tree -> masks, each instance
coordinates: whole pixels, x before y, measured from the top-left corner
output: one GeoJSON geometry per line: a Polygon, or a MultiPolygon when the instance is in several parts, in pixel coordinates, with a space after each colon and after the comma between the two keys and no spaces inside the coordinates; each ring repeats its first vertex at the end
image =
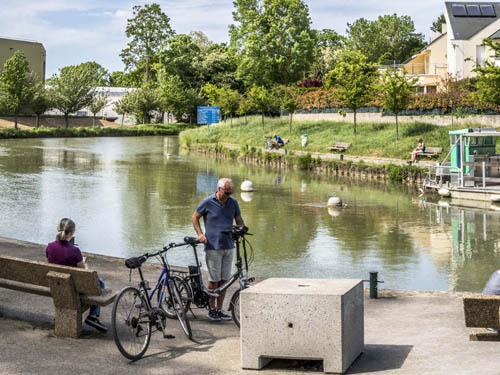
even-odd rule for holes
{"type": "Polygon", "coordinates": [[[275,83],[280,84],[286,84],[293,83],[302,78],[308,71],[313,59],[315,40],[315,36],[310,27],[311,22],[307,5],[301,0],[234,0],[235,9],[233,13],[234,24],[230,26],[230,45],[238,60],[237,75],[248,85],[269,86],[275,83]]]}
{"type": "Polygon", "coordinates": [[[54,107],[63,113],[65,120],[65,127],[69,127],[69,114],[77,111],[85,107],[89,106],[94,96],[95,88],[95,77],[92,70],[89,66],[68,66],[60,69],[59,76],[55,75],[48,80],[49,88],[49,97],[54,107]]]}
{"type": "Polygon", "coordinates": [[[126,73],[125,72],[117,71],[111,73],[109,79],[109,85],[112,87],[116,87],[135,88],[140,87],[142,83],[142,73],[138,70],[133,70],[126,73]]]}
{"type": "Polygon", "coordinates": [[[381,64],[388,63],[401,63],[425,46],[423,34],[415,32],[414,24],[409,16],[397,16],[397,14],[379,16],[377,20],[371,21],[362,18],[357,20],[352,24],[348,24],[347,32],[348,36],[348,40],[347,44],[353,49],[361,51],[367,56],[369,62],[381,64]]]}
{"type": "Polygon", "coordinates": [[[155,111],[159,111],[162,103],[161,102],[160,92],[150,84],[146,84],[138,89],[130,91],[122,98],[125,100],[126,108],[135,118],[137,123],[141,122],[143,124],[150,121],[155,111]]]}
{"type": "MultiPolygon", "coordinates": [[[[476,92],[473,93],[473,99],[480,103],[486,103],[498,106],[500,106],[500,66],[496,65],[494,61],[486,60],[484,67],[478,66],[474,69],[478,74],[476,85],[476,92]]],[[[482,42],[490,48],[493,53],[496,60],[500,59],[500,42],[496,42],[490,39],[486,39],[482,42]]]]}
{"type": "Polygon", "coordinates": [[[230,116],[230,126],[232,126],[232,119],[233,115],[238,109],[240,102],[240,94],[235,90],[225,87],[219,89],[219,98],[221,106],[221,109],[225,117],[230,116]]]}
{"type": "Polygon", "coordinates": [[[466,80],[458,80],[452,75],[448,74],[448,75],[441,79],[440,86],[440,91],[446,105],[446,108],[450,111],[451,119],[451,127],[453,130],[454,124],[454,116],[457,108],[457,104],[461,103],[463,99],[468,93],[466,80]]]}
{"type": "Polygon", "coordinates": [[[126,93],[121,99],[114,103],[113,108],[116,113],[122,115],[121,125],[123,126],[124,120],[125,115],[133,112],[133,110],[129,96],[128,97],[126,93]]]}
{"type": "Polygon", "coordinates": [[[354,134],[356,137],[356,113],[358,108],[368,103],[374,97],[374,86],[378,77],[378,73],[375,64],[368,62],[367,57],[357,51],[345,51],[340,60],[336,65],[334,69],[328,74],[326,84],[327,88],[333,88],[335,97],[346,107],[350,109],[354,112],[354,134]]]}
{"type": "Polygon", "coordinates": [[[440,33],[442,32],[442,25],[445,24],[446,24],[446,20],[444,14],[441,14],[432,24],[432,25],[430,28],[432,31],[440,33]]]}
{"type": "Polygon", "coordinates": [[[247,126],[248,122],[247,117],[248,113],[252,110],[252,106],[251,102],[246,96],[242,95],[240,95],[240,101],[237,112],[238,115],[244,115],[245,117],[245,123],[247,126]]]}
{"type": "Polygon", "coordinates": [[[93,61],[91,62],[87,62],[76,65],[80,69],[86,69],[92,74],[93,78],[93,85],[98,86],[105,87],[110,85],[110,75],[108,71],[101,65],[93,61]]]}
{"type": "Polygon", "coordinates": [[[292,132],[292,125],[293,115],[299,107],[299,101],[300,95],[296,87],[286,86],[281,86],[275,87],[275,96],[280,98],[280,107],[289,113],[289,134],[293,133],[292,132]]]}
{"type": "Polygon", "coordinates": [[[31,101],[30,106],[32,110],[36,115],[36,127],[38,128],[40,125],[40,118],[47,110],[51,108],[51,102],[47,91],[43,83],[40,82],[35,85],[34,90],[34,95],[31,101]]]}
{"type": "Polygon", "coordinates": [[[29,105],[34,95],[34,87],[37,81],[35,76],[30,69],[28,61],[22,51],[16,51],[13,56],[6,61],[0,75],[0,97],[2,101],[2,107],[9,112],[14,114],[14,125],[17,130],[18,127],[18,115],[22,109],[29,105]]]}
{"type": "Polygon", "coordinates": [[[159,86],[162,99],[163,107],[173,114],[177,121],[181,121],[185,116],[189,116],[189,121],[192,122],[193,117],[196,116],[196,112],[197,106],[202,104],[203,100],[199,94],[198,90],[186,87],[178,76],[173,76],[166,74],[163,70],[159,70],[159,86]]]}
{"type": "Polygon", "coordinates": [[[174,31],[170,28],[170,19],[161,9],[159,4],[154,3],[150,5],[148,3],[143,6],[133,6],[133,18],[127,20],[126,32],[126,36],[133,39],[128,43],[127,48],[123,49],[120,55],[127,70],[135,69],[139,69],[144,72],[145,83],[148,83],[151,78],[151,67],[156,61],[155,56],[165,42],[174,35],[174,31]]]}
{"type": "Polygon", "coordinates": [[[408,107],[411,95],[414,91],[412,88],[418,80],[417,78],[409,79],[406,74],[405,70],[400,71],[390,68],[383,73],[380,84],[378,86],[379,91],[382,95],[383,108],[395,113],[396,123],[396,142],[398,139],[398,116],[400,112],[408,107]]]}
{"type": "Polygon", "coordinates": [[[104,109],[108,103],[109,101],[109,92],[107,91],[98,91],[100,92],[96,92],[89,106],[89,110],[93,115],[93,126],[95,126],[95,117],[98,112],[104,109]]]}
{"type": "Polygon", "coordinates": [[[248,91],[247,96],[251,104],[251,107],[261,113],[262,119],[262,129],[264,129],[264,116],[265,112],[269,110],[272,104],[273,99],[269,91],[265,87],[261,86],[254,86],[248,91]]]}
{"type": "Polygon", "coordinates": [[[184,34],[180,34],[169,39],[164,48],[160,54],[160,63],[159,65],[167,75],[179,77],[185,87],[192,88],[200,88],[204,83],[199,79],[201,78],[199,62],[201,55],[200,49],[189,35],[184,34]]]}

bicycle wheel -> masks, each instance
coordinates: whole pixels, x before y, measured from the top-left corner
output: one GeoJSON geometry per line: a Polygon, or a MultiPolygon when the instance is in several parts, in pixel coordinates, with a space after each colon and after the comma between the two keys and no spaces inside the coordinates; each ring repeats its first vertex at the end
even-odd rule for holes
{"type": "Polygon", "coordinates": [[[178,290],[177,285],[174,279],[168,279],[168,287],[170,292],[170,296],[172,300],[172,305],[177,315],[177,317],[180,323],[182,328],[189,339],[192,339],[192,332],[190,324],[185,311],[183,307],[182,301],[178,290]]]}
{"type": "MultiPolygon", "coordinates": [[[[191,288],[187,282],[180,276],[175,275],[170,277],[173,279],[177,285],[178,290],[180,297],[182,301],[183,308],[186,314],[188,313],[192,299],[193,294],[191,288]]],[[[173,319],[177,319],[177,314],[175,310],[167,288],[164,292],[162,306],[168,318],[173,319]]],[[[157,295],[158,303],[161,293],[161,288],[159,288],[157,295]]]]}
{"type": "Polygon", "coordinates": [[[240,295],[241,289],[238,289],[233,295],[230,302],[230,311],[233,318],[234,323],[240,328],[240,295]]]}
{"type": "Polygon", "coordinates": [[[147,306],[145,298],[137,288],[133,287],[127,287],[120,292],[116,298],[113,306],[112,315],[112,329],[115,342],[121,354],[131,360],[136,360],[142,357],[146,351],[150,342],[151,334],[151,319],[147,312],[147,306]]]}

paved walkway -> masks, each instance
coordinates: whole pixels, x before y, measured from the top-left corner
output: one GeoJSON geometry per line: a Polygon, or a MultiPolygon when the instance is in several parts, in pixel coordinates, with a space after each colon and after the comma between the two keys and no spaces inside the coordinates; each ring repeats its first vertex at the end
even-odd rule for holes
{"type": "MultiPolygon", "coordinates": [[[[354,162],[358,162],[361,160],[368,163],[377,164],[387,165],[392,163],[398,165],[408,165],[408,161],[399,159],[367,156],[347,155],[343,154],[343,160],[350,160],[354,162]]],[[[315,158],[319,157],[323,160],[341,160],[341,153],[329,153],[309,152],[315,158]]],[[[416,165],[422,168],[428,167],[434,165],[437,161],[428,160],[424,160],[420,159],[416,165]]],[[[285,155],[287,151],[286,147],[278,150],[274,149],[272,150],[268,150],[262,147],[262,151],[278,153],[285,155]]],[[[241,145],[230,144],[228,143],[223,143],[223,147],[224,146],[230,149],[236,150],[240,150],[241,145]]],[[[294,150],[295,155],[306,155],[308,151],[294,150]]]]}
{"type": "MultiPolygon", "coordinates": [[[[118,353],[111,333],[102,334],[86,327],[81,340],[56,338],[53,332],[53,307],[51,299],[4,289],[0,289],[0,374],[137,374],[262,374],[319,373],[315,367],[300,368],[305,364],[295,361],[277,361],[259,372],[240,369],[240,356],[239,330],[232,322],[214,323],[204,318],[204,311],[194,310],[199,319],[192,321],[195,341],[191,342],[183,336],[176,321],[168,321],[170,330],[177,338],[173,340],[163,340],[160,334],[153,335],[152,342],[144,358],[136,362],[129,362],[118,353]]],[[[468,331],[464,326],[463,308],[460,294],[435,292],[407,292],[381,291],[381,298],[374,300],[365,297],[365,350],[349,369],[347,374],[465,374],[500,375],[500,342],[471,342],[468,338],[468,331]]],[[[129,272],[123,265],[123,259],[88,254],[90,267],[97,270],[111,288],[121,288],[129,283],[129,272]]],[[[43,260],[45,246],[26,242],[0,238],[0,254],[43,260]]],[[[110,324],[111,307],[104,307],[101,318],[106,324],[110,324]]],[[[147,265],[145,272],[150,281],[157,272],[156,266],[147,265]]]]}

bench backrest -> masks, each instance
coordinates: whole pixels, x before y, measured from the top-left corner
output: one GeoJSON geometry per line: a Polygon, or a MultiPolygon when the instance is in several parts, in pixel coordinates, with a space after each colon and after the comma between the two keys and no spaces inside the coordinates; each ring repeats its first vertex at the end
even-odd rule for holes
{"type": "Polygon", "coordinates": [[[425,150],[425,152],[428,153],[441,153],[442,151],[442,147],[427,147],[426,145],[425,150]]]}
{"type": "Polygon", "coordinates": [[[67,273],[71,274],[76,290],[79,293],[98,296],[101,295],[101,289],[98,277],[96,271],[85,270],[80,268],[63,266],[50,264],[44,262],[27,260],[8,256],[0,256],[0,278],[28,284],[37,285],[45,287],[49,286],[48,281],[46,276],[48,272],[53,271],[61,273],[67,273]]]}
{"type": "Polygon", "coordinates": [[[333,145],[333,147],[338,147],[349,148],[351,145],[351,143],[335,142],[333,145]]]}
{"type": "Polygon", "coordinates": [[[500,328],[500,296],[478,295],[463,296],[465,323],[466,327],[491,328],[500,328]]]}

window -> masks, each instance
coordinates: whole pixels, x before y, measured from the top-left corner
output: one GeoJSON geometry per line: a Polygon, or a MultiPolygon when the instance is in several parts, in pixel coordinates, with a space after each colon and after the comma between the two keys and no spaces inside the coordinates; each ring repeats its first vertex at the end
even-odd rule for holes
{"type": "Polygon", "coordinates": [[[481,15],[480,9],[478,5],[466,5],[467,13],[468,16],[473,16],[480,17],[481,15]]]}
{"type": "Polygon", "coordinates": [[[426,93],[436,93],[437,91],[437,87],[434,85],[428,85],[430,86],[426,86],[426,93]]]}
{"type": "Polygon", "coordinates": [[[477,47],[476,45],[476,65],[479,67],[484,67],[486,62],[486,46],[482,45],[478,45],[477,47]]]}

